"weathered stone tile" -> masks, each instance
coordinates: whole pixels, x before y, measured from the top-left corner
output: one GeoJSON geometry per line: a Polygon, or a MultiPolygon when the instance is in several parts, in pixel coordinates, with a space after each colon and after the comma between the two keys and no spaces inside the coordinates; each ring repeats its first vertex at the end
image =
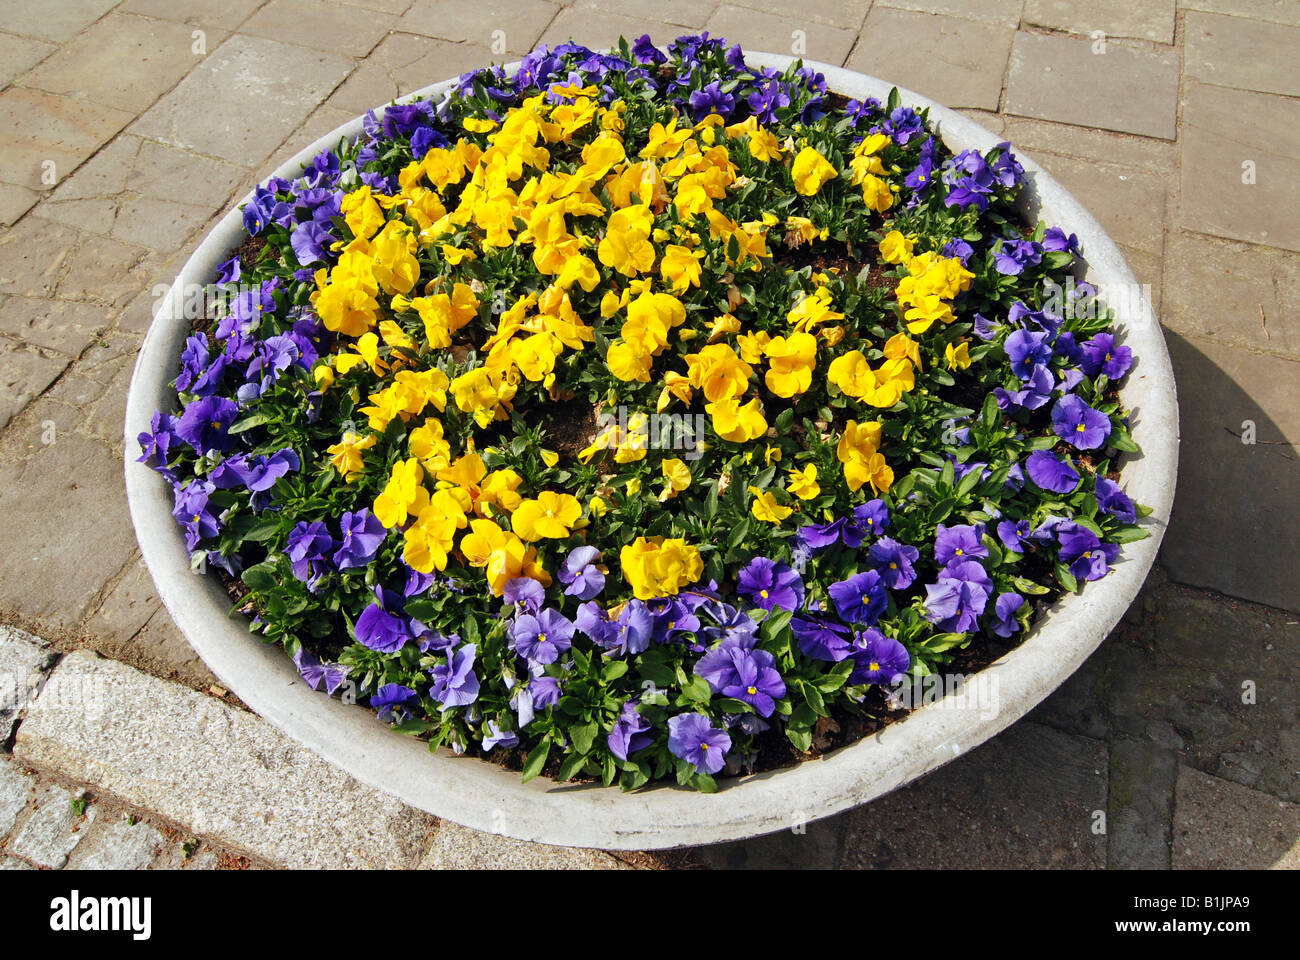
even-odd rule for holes
{"type": "Polygon", "coordinates": [[[775,833],[749,839],[695,848],[693,852],[695,857],[713,869],[788,869],[792,870],[837,869],[843,852],[844,840],[851,814],[847,813],[809,823],[792,822],[790,826],[775,833]]]}
{"type": "Polygon", "coordinates": [[[1204,870],[1241,869],[1300,869],[1300,806],[1204,774],[1190,767],[1181,766],[1178,777],[1172,857],[1174,869],[1204,870]]]}
{"type": "Polygon", "coordinates": [[[16,222],[39,201],[41,195],[35,191],[19,185],[0,182],[0,225],[9,226],[16,222]]]}
{"type": "Polygon", "coordinates": [[[99,652],[162,678],[179,680],[197,689],[205,689],[219,682],[180,632],[164,608],[159,608],[137,634],[124,640],[96,638],[91,644],[99,652]]]}
{"type": "Polygon", "coordinates": [[[132,823],[120,816],[107,820],[101,816],[100,822],[93,827],[69,858],[67,868],[78,870],[144,870],[164,848],[168,842],[162,833],[148,823],[140,822],[132,823]]]}
{"type": "Polygon", "coordinates": [[[1208,338],[1218,343],[1300,359],[1300,257],[1272,248],[1250,245],[1174,230],[1167,241],[1163,307],[1159,318],[1166,327],[1187,335],[1208,338]]]}
{"type": "Polygon", "coordinates": [[[51,296],[66,266],[67,261],[79,238],[75,231],[33,215],[25,218],[13,228],[0,235],[0,292],[37,297],[51,296]]]}
{"type": "Polygon", "coordinates": [[[1300,405],[1300,362],[1229,347],[1210,340],[1166,332],[1179,392],[1181,445],[1178,482],[1171,524],[1161,549],[1170,577],[1179,581],[1287,609],[1300,610],[1300,585],[1286,560],[1300,552],[1300,536],[1295,525],[1280,520],[1292,516],[1300,497],[1300,465],[1294,445],[1300,438],[1295,412],[1300,405]],[[1253,426],[1255,443],[1241,442],[1253,426]]]}
{"type": "Polygon", "coordinates": [[[0,304],[0,332],[35,346],[52,350],[74,357],[78,356],[100,331],[109,326],[110,318],[103,308],[85,303],[21,297],[7,297],[0,304]]]}
{"type": "Polygon", "coordinates": [[[1129,0],[1026,0],[1024,15],[1025,23],[1090,37],[1098,30],[1108,37],[1145,39],[1166,44],[1173,43],[1176,12],[1176,0],[1143,0],[1139,4],[1129,0]]]}
{"type": "Polygon", "coordinates": [[[67,258],[67,269],[57,288],[57,295],[63,299],[86,300],[117,307],[123,306],[139,291],[139,279],[131,271],[145,260],[147,252],[143,247],[110,238],[88,235],[83,237],[67,258]]]}
{"type": "Polygon", "coordinates": [[[117,0],[10,0],[4,11],[4,27],[9,32],[56,42],[67,40],[98,19],[116,5],[117,0]]]}
{"type": "Polygon", "coordinates": [[[1003,75],[1015,31],[1005,26],[874,6],[846,66],[917,91],[950,107],[965,107],[994,111],[998,110],[1003,75]]]}
{"type": "MultiPolygon", "coordinates": [[[[203,59],[194,52],[190,26],[179,23],[111,12],[21,78],[23,85],[138,113],[149,106],[203,59]]],[[[213,35],[207,39],[215,47],[221,35],[213,35]]]]}
{"type": "Polygon", "coordinates": [[[1024,0],[880,0],[876,6],[943,15],[972,20],[989,22],[1016,29],[1020,22],[1024,0]]]}
{"type": "Polygon", "coordinates": [[[223,0],[219,3],[214,3],[210,0],[127,0],[119,9],[124,12],[144,15],[155,18],[173,20],[207,28],[216,27],[231,29],[237,26],[256,10],[263,0],[223,0]]]}
{"type": "Polygon", "coordinates": [[[442,820],[438,824],[428,848],[419,865],[420,869],[507,869],[520,870],[593,869],[627,869],[626,865],[604,851],[529,843],[463,827],[450,821],[442,820]]]}
{"type": "Polygon", "coordinates": [[[5,85],[58,49],[57,45],[26,37],[17,36],[7,33],[0,33],[0,87],[5,85]]]}
{"type": "Polygon", "coordinates": [[[395,21],[391,15],[332,2],[323,3],[318,0],[272,0],[240,25],[240,32],[355,57],[364,57],[373,49],[395,21]]]}
{"type": "Polygon", "coordinates": [[[393,29],[401,31],[455,41],[466,41],[472,44],[521,55],[531,50],[560,10],[557,5],[541,0],[416,0],[393,29]]]}
{"type": "Polygon", "coordinates": [[[344,57],[280,42],[236,34],[224,42],[196,69],[131,127],[133,133],[245,166],[256,165],[306,118],[350,72],[353,63],[344,57]]]}
{"type": "Polygon", "coordinates": [[[746,50],[796,55],[834,65],[842,65],[853,47],[856,36],[855,31],[812,21],[806,18],[780,17],[725,3],[714,11],[705,25],[711,35],[725,37],[730,44],[738,43],[746,50]]]}
{"type": "Polygon", "coordinates": [[[1175,51],[1163,52],[1125,47],[1115,43],[1105,44],[1104,53],[1094,52],[1094,41],[1053,35],[1040,35],[1021,31],[1015,34],[1005,107],[1007,113],[1172,140],[1175,136],[1180,63],[1175,51]]]}
{"type": "Polygon", "coordinates": [[[1158,256],[1163,248],[1163,226],[1167,181],[1158,175],[1129,167],[1058,156],[1042,155],[1036,157],[1048,172],[1080,200],[1099,221],[1116,243],[1158,256]]]}
{"type": "Polygon", "coordinates": [[[136,558],[98,606],[85,625],[87,631],[101,638],[119,643],[125,643],[135,636],[161,607],[154,584],[142,559],[136,558]]]}
{"type": "Polygon", "coordinates": [[[1169,849],[1178,761],[1172,750],[1157,743],[1121,738],[1110,743],[1109,809],[1107,814],[1108,866],[1112,869],[1136,869],[1159,870],[1169,868],[1169,849]]]}
{"type": "Polygon", "coordinates": [[[0,173],[4,180],[35,190],[47,189],[72,172],[131,119],[131,113],[43,91],[11,86],[0,92],[0,134],[6,142],[6,161],[0,173]]]}
{"type": "Polygon", "coordinates": [[[1202,82],[1246,90],[1292,96],[1300,96],[1300,61],[1295,54],[1300,45],[1300,28],[1246,19],[1242,17],[1189,11],[1186,16],[1185,56],[1185,77],[1202,82]]]}
{"type": "Polygon", "coordinates": [[[0,428],[6,426],[13,417],[35,398],[45,391],[69,365],[70,357],[42,351],[5,339],[0,339],[0,428]]]}
{"type": "Polygon", "coordinates": [[[9,851],[39,866],[54,869],[61,868],[94,821],[97,812],[94,806],[87,806],[83,814],[78,814],[71,805],[75,795],[65,789],[47,783],[39,792],[36,800],[37,806],[18,830],[10,842],[9,851]]]}
{"type": "Polygon", "coordinates": [[[326,106],[338,108],[354,116],[434,83],[489,64],[502,61],[504,55],[495,55],[485,46],[429,38],[407,33],[394,33],[385,38],[329,100],[326,106]]]}
{"type": "Polygon", "coordinates": [[[1300,203],[1300,100],[1188,82],[1183,111],[1181,193],[1177,222],[1187,229],[1300,252],[1300,223],[1292,214],[1300,203]]]}
{"type": "MultiPolygon", "coordinates": [[[[573,39],[593,49],[606,49],[616,44],[621,35],[630,41],[648,33],[654,43],[661,48],[685,32],[683,25],[667,24],[662,21],[627,17],[603,12],[580,12],[571,7],[562,10],[538,41],[553,46],[573,39]]],[[[700,8],[700,16],[707,16],[708,10],[700,8]]]]}
{"type": "Polygon", "coordinates": [[[402,15],[411,5],[414,0],[342,0],[349,5],[369,10],[373,10],[398,16],[402,15]]]}
{"type": "Polygon", "coordinates": [[[0,465],[0,513],[6,520],[0,527],[0,603],[57,626],[70,626],[80,621],[104,584],[118,573],[134,553],[134,539],[124,497],[121,461],[106,445],[82,438],[59,425],[55,442],[45,445],[36,443],[32,456],[21,462],[7,461],[0,465]]]}
{"type": "Polygon", "coordinates": [[[982,746],[916,782],[851,812],[843,866],[857,868],[977,869],[982,868],[1102,868],[1106,861],[1106,836],[1092,832],[1096,813],[1106,809],[1108,763],[1105,744],[1021,721],[982,746]]]}
{"type": "MultiPolygon", "coordinates": [[[[30,693],[36,689],[40,678],[57,658],[57,654],[38,637],[11,627],[0,627],[0,742],[6,742],[26,709],[30,693]]],[[[8,765],[0,759],[0,839],[13,823],[13,807],[6,798],[12,798],[16,772],[8,772],[8,765]]]]}
{"type": "Polygon", "coordinates": [[[19,815],[33,798],[35,789],[35,779],[21,770],[12,760],[5,756],[0,756],[0,839],[4,838],[13,827],[19,815]]]}
{"type": "Polygon", "coordinates": [[[979,124],[991,132],[1001,135],[1006,125],[1006,119],[999,114],[977,109],[963,108],[956,111],[979,124]]]}
{"type": "MultiPolygon", "coordinates": [[[[793,20],[809,20],[857,32],[861,28],[870,6],[869,0],[810,0],[804,4],[796,0],[733,0],[735,6],[743,7],[793,20]]],[[[699,17],[708,13],[707,4],[688,3],[678,0],[671,5],[671,11],[659,14],[667,21],[693,27],[699,17]]],[[[590,7],[621,13],[629,16],[646,15],[647,6],[635,0],[619,0],[615,3],[593,0],[590,7]]],[[[727,36],[728,42],[738,42],[727,36]]]]}
{"type": "Polygon", "coordinates": [[[1292,25],[1300,25],[1300,7],[1290,0],[1180,0],[1179,7],[1187,9],[1205,11],[1292,25]]]}
{"type": "Polygon", "coordinates": [[[1041,152],[1063,155],[1098,163],[1119,164],[1153,171],[1168,179],[1176,175],[1178,164],[1178,148],[1175,143],[1165,140],[1020,117],[1006,117],[1003,134],[1015,147],[1036,155],[1041,152]]]}
{"type": "Polygon", "coordinates": [[[416,865],[431,824],[430,818],[355,780],[273,729],[266,721],[214,699],[86,652],[75,652],[61,661],[16,736],[15,755],[24,763],[82,782],[94,782],[100,792],[182,825],[198,835],[278,865],[294,867],[362,867],[392,869],[416,865]]]}

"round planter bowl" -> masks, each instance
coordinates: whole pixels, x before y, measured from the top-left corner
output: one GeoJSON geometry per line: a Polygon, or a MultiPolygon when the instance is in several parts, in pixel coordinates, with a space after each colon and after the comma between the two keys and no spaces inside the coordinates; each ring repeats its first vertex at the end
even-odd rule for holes
{"type": "MultiPolygon", "coordinates": [[[[1137,358],[1121,392],[1141,454],[1124,458],[1121,482],[1132,498],[1153,508],[1144,523],[1151,537],[1122,547],[1121,561],[1107,577],[1061,599],[1030,630],[1023,643],[980,674],[997,696],[977,709],[948,709],[940,699],[870,737],[808,762],[755,775],[720,779],[720,792],[708,795],[664,784],[629,793],[596,785],[558,783],[541,777],[524,784],[518,774],[470,756],[456,758],[444,748],[433,754],[418,740],[394,733],[363,706],[346,705],[308,688],[281,649],[263,644],[241,618],[228,616],[229,600],[217,578],[193,574],[181,532],[173,519],[170,488],[153,470],[139,463],[138,434],[148,430],[153,411],[174,404],[173,379],[189,328],[181,308],[186,285],[207,283],[245,236],[237,207],[201,242],[159,307],[136,362],[125,414],[126,487],[137,538],[161,598],[181,631],[213,672],[250,707],[294,739],[362,781],[425,811],[472,828],[542,843],[620,850],[664,848],[715,843],[768,833],[859,806],[919,777],[982,743],[1021,717],[1065,681],[1098,646],[1132,603],[1154,560],[1169,517],[1177,470],[1178,424],[1175,385],[1162,333],[1147,299],[1127,296],[1112,304],[1124,340],[1137,358]]],[[[1027,174],[1027,215],[1077,234],[1087,259],[1085,278],[1106,290],[1136,291],[1136,280],[1116,246],[1089,212],[1030,158],[1018,154],[1027,174]]],[[[904,89],[903,104],[930,108],[930,120],[951,150],[993,148],[1001,139],[965,117],[904,89]]],[[[808,62],[824,74],[831,90],[848,97],[886,99],[891,83],[835,67],[808,62]]],[[[292,179],[313,155],[361,132],[360,117],[323,137],[274,172],[292,179]]],[[[784,69],[793,58],[752,52],[749,63],[784,69]]],[[[454,81],[448,80],[410,96],[438,99],[454,81]]]]}

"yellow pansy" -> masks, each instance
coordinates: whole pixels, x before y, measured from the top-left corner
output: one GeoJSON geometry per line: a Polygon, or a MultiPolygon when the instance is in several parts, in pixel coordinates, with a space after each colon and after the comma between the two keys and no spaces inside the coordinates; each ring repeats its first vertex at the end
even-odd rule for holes
{"type": "Polygon", "coordinates": [[[703,565],[698,549],[679,538],[675,539],[637,537],[633,544],[625,545],[620,552],[620,564],[624,578],[632,588],[635,598],[646,600],[678,594],[682,588],[697,581],[703,573],[703,565]]]}
{"type": "Polygon", "coordinates": [[[768,429],[768,425],[760,409],[757,398],[751,400],[742,407],[734,397],[707,404],[705,409],[711,415],[714,432],[723,439],[736,443],[746,443],[765,433],[768,429]]]}
{"type": "Polygon", "coordinates": [[[816,338],[805,332],[796,332],[787,337],[774,337],[766,344],[765,353],[769,361],[769,368],[765,375],[765,384],[772,393],[783,398],[789,398],[803,393],[809,388],[814,367],[817,347],[816,338]]]}
{"type": "Polygon", "coordinates": [[[824,183],[839,176],[836,168],[828,162],[824,156],[811,146],[805,146],[797,155],[791,167],[791,177],[797,193],[804,196],[816,195],[824,183]]]}
{"type": "Polygon", "coordinates": [[[760,521],[775,524],[779,524],[787,518],[794,512],[792,508],[780,505],[771,491],[761,491],[755,487],[751,486],[747,489],[754,497],[751,506],[751,514],[760,521]]]}
{"type": "Polygon", "coordinates": [[[364,471],[362,452],[375,446],[378,439],[373,433],[364,437],[351,430],[344,432],[339,442],[328,447],[327,451],[330,455],[330,462],[338,471],[346,483],[350,483],[364,471]]]}
{"type": "Polygon", "coordinates": [[[969,368],[972,362],[969,353],[968,342],[962,341],[955,348],[951,342],[945,346],[945,359],[949,370],[963,370],[969,368]]]}
{"type": "Polygon", "coordinates": [[[581,515],[581,504],[573,495],[544,491],[535,499],[522,501],[512,514],[512,528],[524,541],[534,541],[545,538],[563,538],[569,536],[572,528],[581,515]]]}
{"type": "Polygon", "coordinates": [[[789,483],[786,489],[792,495],[802,500],[809,500],[815,498],[820,492],[820,488],[817,482],[817,465],[809,463],[802,470],[791,469],[789,475],[789,483]]]}

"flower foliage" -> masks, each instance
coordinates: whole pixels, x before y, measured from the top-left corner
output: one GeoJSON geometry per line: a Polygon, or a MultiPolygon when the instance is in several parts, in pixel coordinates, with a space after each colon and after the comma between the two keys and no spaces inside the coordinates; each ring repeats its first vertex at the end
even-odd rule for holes
{"type": "Polygon", "coordinates": [[[311,687],[355,691],[400,731],[461,751],[519,750],[525,776],[590,777],[632,788],[666,776],[708,791],[718,772],[748,770],[774,736],[808,752],[820,718],[884,716],[883,689],[942,668],[963,646],[1022,633],[1039,598],[1105,576],[1144,511],[1124,494],[1106,457],[1134,448],[1114,391],[1134,360],[1108,329],[1111,315],[1043,301],[1043,280],[1065,283],[1080,251],[1073,235],[1021,222],[1013,204],[1025,178],[1008,145],[953,155],[899,98],[844,102],[813,69],[751,70],[739,49],[702,34],[656,49],[646,37],[603,54],[570,43],[530,53],[513,76],[496,67],[463,75],[443,100],[394,105],[366,116],[362,135],[319,154],[296,180],[269,180],[242,210],[249,240],[209,287],[214,303],[187,343],[175,383],[181,402],[140,437],[144,457],[175,489],[175,513],[196,563],[220,568],[255,632],[286,649],[311,687]]]}

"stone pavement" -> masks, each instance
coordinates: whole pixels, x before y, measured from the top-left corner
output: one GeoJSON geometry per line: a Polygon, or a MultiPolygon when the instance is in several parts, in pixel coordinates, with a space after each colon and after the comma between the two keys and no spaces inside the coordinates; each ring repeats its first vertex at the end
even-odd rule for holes
{"type": "MultiPolygon", "coordinates": [[[[36,649],[0,642],[0,669],[62,678],[182,700],[225,733],[250,778],[262,762],[357,798],[335,837],[289,840],[236,804],[223,818],[203,805],[256,782],[188,780],[173,769],[182,717],[135,717],[152,740],[106,740],[87,727],[74,737],[38,699],[15,737],[0,724],[0,855],[30,865],[108,863],[113,856],[174,866],[192,836],[204,841],[209,863],[277,865],[358,862],[620,865],[606,854],[549,850],[430,824],[327,769],[231,703],[167,618],[135,548],[122,490],[120,427],[132,363],[159,293],[206,231],[256,181],[307,142],[367,108],[451,74],[571,36],[594,46],[647,32],[660,41],[703,28],[754,49],[796,53],[889,78],[965,111],[1040,161],[1094,212],[1124,251],[1164,323],[1180,388],[1183,442],[1178,494],[1159,569],[1123,624],[1083,669],[1027,720],[916,785],[832,821],[756,841],[695,852],[706,864],[890,866],[1296,866],[1300,739],[1296,729],[1297,577],[1300,291],[1300,4],[1287,0],[669,0],[650,6],[630,0],[228,0],[8,0],[0,17],[0,617],[49,641],[36,649]],[[159,779],[147,782],[144,743],[156,744],[159,779]],[[141,763],[134,781],[102,760],[141,763]],[[75,813],[67,788],[89,790],[83,813],[75,813]],[[364,828],[379,831],[367,843],[342,841],[364,828]],[[96,651],[129,669],[75,651],[96,651]],[[121,809],[145,818],[131,827],[121,809]]],[[[637,865],[679,863],[646,856],[637,865]]]]}

